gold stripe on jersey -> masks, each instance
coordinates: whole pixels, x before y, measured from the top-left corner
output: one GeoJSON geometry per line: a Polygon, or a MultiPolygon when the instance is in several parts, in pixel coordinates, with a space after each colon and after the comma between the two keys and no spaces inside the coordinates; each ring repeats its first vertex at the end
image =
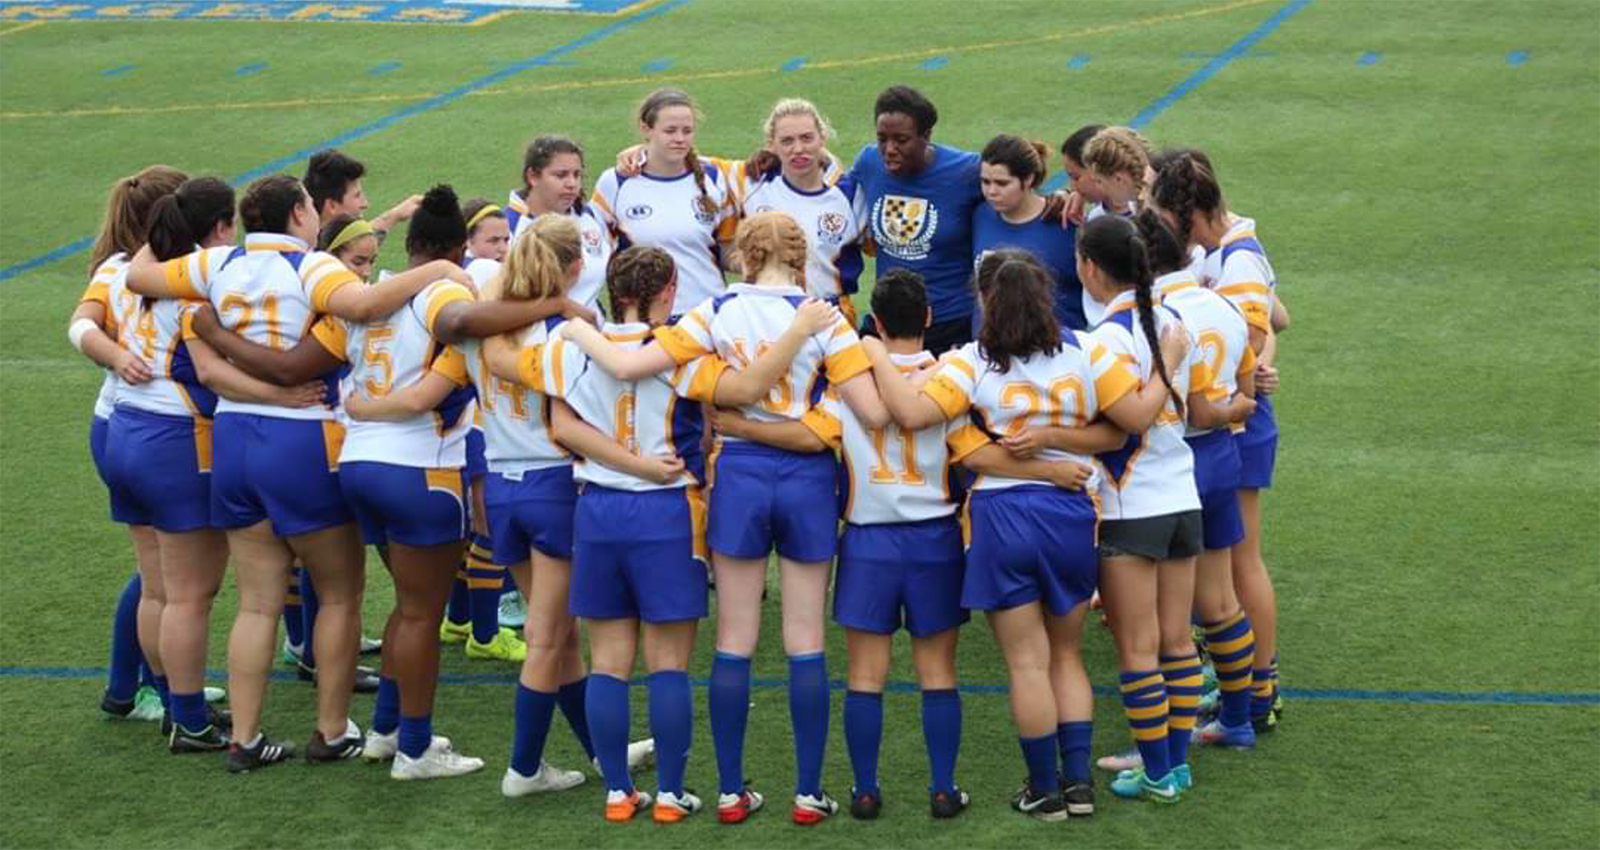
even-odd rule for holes
{"type": "MultiPolygon", "coordinates": [[[[689,333],[675,326],[663,326],[655,329],[653,333],[656,340],[674,361],[680,364],[684,364],[704,355],[711,354],[711,350],[704,347],[689,333]]],[[[686,314],[687,319],[694,320],[710,331],[704,319],[694,312],[686,314]]]]}
{"type": "MultiPolygon", "coordinates": [[[[1095,390],[1099,406],[1102,411],[1116,402],[1129,392],[1138,388],[1142,381],[1117,357],[1118,362],[1094,377],[1095,390]]],[[[1091,371],[1095,368],[1103,358],[1110,355],[1106,348],[1097,342],[1091,352],[1091,371]]]]}
{"type": "Polygon", "coordinates": [[[428,367],[429,371],[437,373],[459,386],[466,386],[470,381],[467,371],[465,355],[456,346],[446,346],[428,367]]]}
{"type": "Polygon", "coordinates": [[[347,361],[346,351],[348,339],[348,335],[344,324],[336,318],[329,316],[324,316],[310,328],[311,335],[331,354],[341,361],[347,361]]]}
{"type": "Polygon", "coordinates": [[[336,472],[338,468],[338,461],[343,445],[345,437],[345,427],[335,420],[322,420],[324,443],[329,472],[336,472]]]}
{"type": "Polygon", "coordinates": [[[993,441],[975,425],[968,423],[947,434],[946,441],[949,448],[949,462],[953,464],[960,462],[974,452],[993,441]]]}
{"type": "Polygon", "coordinates": [[[833,450],[838,451],[842,449],[842,424],[839,419],[824,412],[818,406],[814,406],[805,413],[801,420],[802,424],[823,442],[833,450]]]}
{"type": "Polygon", "coordinates": [[[438,314],[449,304],[460,302],[473,302],[474,298],[471,292],[457,282],[450,285],[438,287],[430,296],[427,303],[425,313],[425,323],[430,332],[433,332],[438,314]]]}
{"type": "Polygon", "coordinates": [[[953,419],[971,408],[971,399],[954,381],[942,375],[937,374],[922,387],[922,393],[927,395],[937,403],[947,419],[953,419]]]}
{"type": "Polygon", "coordinates": [[[164,263],[165,280],[168,290],[176,297],[193,300],[205,300],[205,296],[191,277],[188,257],[181,257],[176,259],[169,260],[164,263]]]}
{"type": "Polygon", "coordinates": [[[517,375],[519,383],[528,388],[541,393],[545,393],[545,387],[542,362],[543,358],[543,343],[522,348],[518,356],[517,369],[517,375]]]}
{"type": "MultiPolygon", "coordinates": [[[[871,364],[862,346],[858,343],[828,355],[824,359],[824,371],[832,384],[836,385],[871,369],[871,364]]],[[[848,328],[841,325],[842,329],[848,332],[848,328]]]]}
{"type": "MultiPolygon", "coordinates": [[[[708,355],[697,362],[676,366],[672,378],[672,385],[677,386],[681,381],[685,370],[694,367],[695,371],[684,394],[690,400],[714,405],[715,390],[718,382],[729,367],[726,361],[714,355],[708,355]]],[[[671,417],[669,412],[668,422],[670,443],[670,429],[671,417]]]]}

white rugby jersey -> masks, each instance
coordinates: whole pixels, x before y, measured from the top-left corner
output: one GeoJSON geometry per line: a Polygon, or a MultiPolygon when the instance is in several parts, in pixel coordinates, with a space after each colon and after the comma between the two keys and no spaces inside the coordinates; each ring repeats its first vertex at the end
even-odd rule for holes
{"type": "MultiPolygon", "coordinates": [[[[460,344],[467,370],[475,387],[485,440],[485,456],[489,471],[499,474],[516,475],[526,471],[549,468],[570,464],[573,458],[550,437],[548,401],[542,392],[537,392],[517,382],[497,377],[489,369],[482,352],[482,341],[469,338],[460,344]]],[[[544,345],[564,320],[561,316],[552,316],[520,331],[519,345],[524,351],[544,345]]]]}
{"type": "Polygon", "coordinates": [[[732,239],[737,222],[725,174],[714,164],[701,161],[705,187],[713,208],[708,212],[700,206],[701,193],[691,171],[670,179],[644,174],[629,178],[618,177],[614,168],[604,172],[595,185],[592,202],[602,220],[617,237],[617,251],[633,245],[656,246],[668,252],[676,264],[679,282],[672,313],[681,314],[705,300],[723,292],[725,287],[719,242],[732,239]]]}
{"type": "MultiPolygon", "coordinates": [[[[798,306],[808,297],[798,286],[774,287],[740,283],[730,285],[728,292],[699,304],[673,326],[657,328],[654,335],[676,362],[682,365],[713,352],[735,368],[745,369],[791,326],[798,306]]],[[[799,350],[786,373],[760,402],[738,408],[744,416],[764,422],[799,420],[818,401],[829,384],[838,384],[870,369],[870,364],[854,330],[841,317],[833,326],[811,337],[799,350]]]]}
{"type": "MultiPolygon", "coordinates": [[[[990,434],[1015,434],[1025,429],[1049,426],[1082,427],[1104,408],[1138,387],[1138,381],[1128,370],[1116,368],[1116,358],[1081,332],[1063,333],[1061,349],[1054,353],[1039,352],[1026,358],[1014,358],[1003,373],[983,357],[977,342],[969,343],[943,356],[940,369],[922,390],[939,404],[948,420],[975,408],[990,434]]],[[[973,490],[998,489],[1041,482],[993,476],[979,476],[973,486],[973,490]]],[[[1070,460],[1096,467],[1087,455],[1047,448],[1039,456],[1050,461],[1070,460]]],[[[1084,487],[1091,491],[1097,486],[1098,469],[1084,487]]]]}
{"type": "MultiPolygon", "coordinates": [[[[596,309],[606,278],[606,269],[615,247],[610,226],[601,216],[596,206],[580,202],[569,214],[578,226],[584,262],[583,270],[578,280],[567,294],[570,299],[591,309],[596,309]]],[[[535,222],[538,216],[530,214],[524,201],[516,189],[510,192],[507,211],[508,222],[511,226],[512,243],[535,222]]]]}
{"type": "Polygon", "coordinates": [[[430,371],[439,372],[458,385],[435,409],[425,414],[400,421],[373,421],[349,419],[339,462],[366,461],[433,469],[465,466],[465,437],[470,425],[471,390],[460,350],[438,343],[432,334],[439,312],[449,303],[473,301],[473,295],[465,286],[446,279],[429,284],[393,314],[371,323],[348,322],[328,316],[312,329],[318,341],[351,366],[346,385],[375,399],[416,382],[430,371]]]}
{"type": "MultiPolygon", "coordinates": [[[[574,464],[574,479],[606,487],[634,491],[665,489],[703,484],[706,479],[701,439],[704,429],[701,402],[712,402],[717,381],[728,366],[717,356],[704,356],[663,373],[635,381],[621,381],[592,363],[577,345],[558,336],[541,347],[524,349],[518,363],[521,381],[553,397],[564,399],[579,417],[632,452],[643,456],[675,454],[685,462],[685,475],[669,485],[641,479],[590,459],[574,464]]],[[[610,340],[625,349],[637,349],[651,340],[651,326],[642,323],[606,324],[600,329],[610,340]]]]}
{"type": "Polygon", "coordinates": [[[486,258],[471,258],[465,263],[464,270],[472,280],[476,288],[480,291],[498,272],[501,266],[499,261],[486,258]]]}
{"type": "MultiPolygon", "coordinates": [[[[1184,439],[1186,425],[1169,393],[1155,421],[1145,433],[1130,435],[1123,447],[1096,456],[1105,474],[1099,483],[1101,519],[1134,519],[1199,509],[1192,452],[1184,439]]],[[[1135,385],[1161,380],[1155,375],[1152,351],[1139,325],[1134,290],[1121,291],[1107,306],[1107,317],[1088,334],[1114,358],[1117,370],[1124,372],[1135,385]]],[[[1179,397],[1187,399],[1191,386],[1206,386],[1210,380],[1192,330],[1185,328],[1191,337],[1189,351],[1182,363],[1169,365],[1173,388],[1179,397]]],[[[1157,331],[1180,319],[1171,308],[1158,306],[1154,309],[1157,331]]]]}
{"type": "Polygon", "coordinates": [[[149,365],[153,378],[146,382],[134,385],[116,378],[115,403],[151,413],[207,419],[213,416],[219,397],[200,383],[185,342],[194,338],[191,322],[197,303],[178,299],[144,299],[127,288],[127,271],[125,266],[110,284],[108,296],[115,309],[119,345],[135,353],[149,365]]]}
{"type": "MultiPolygon", "coordinates": [[[[867,429],[831,390],[803,421],[820,438],[843,453],[847,498],[843,516],[847,522],[859,525],[916,522],[953,515],[958,506],[951,498],[950,467],[991,441],[963,413],[950,421],[909,433],[892,423],[881,429],[867,429]]],[[[923,352],[913,355],[891,355],[891,359],[906,374],[936,364],[933,355],[923,352]]]]}
{"type": "MultiPolygon", "coordinates": [[[[97,267],[79,303],[94,302],[102,305],[105,317],[104,333],[113,340],[118,340],[119,334],[115,310],[109,294],[111,282],[120,276],[125,276],[128,264],[127,255],[118,251],[97,267]]],[[[106,369],[94,406],[94,417],[100,419],[108,418],[113,410],[118,380],[114,371],[106,369]]]]}
{"type": "MultiPolygon", "coordinates": [[[[1200,285],[1189,269],[1160,276],[1154,281],[1153,294],[1157,302],[1176,312],[1194,340],[1198,352],[1193,358],[1204,365],[1209,384],[1204,394],[1210,401],[1224,405],[1239,389],[1239,377],[1255,369],[1255,357],[1248,340],[1248,328],[1240,311],[1224,297],[1200,285]]],[[[1214,430],[1188,427],[1186,433],[1191,436],[1214,430]]],[[[1194,392],[1198,385],[1192,385],[1189,391],[1194,392]]],[[[1243,430],[1242,422],[1235,430],[1243,430]]]]}
{"type": "Polygon", "coordinates": [[[1272,301],[1276,283],[1275,275],[1260,242],[1255,238],[1255,220],[1230,214],[1230,225],[1218,248],[1208,253],[1206,271],[1210,286],[1237,306],[1250,326],[1271,333],[1272,301]]]}
{"type": "MultiPolygon", "coordinates": [[[[747,185],[739,196],[740,214],[745,217],[768,211],[780,211],[793,217],[805,233],[808,245],[805,288],[813,296],[836,299],[856,292],[863,265],[860,239],[863,228],[852,201],[855,193],[854,182],[847,175],[815,192],[798,189],[779,174],[747,185]]],[[[738,171],[742,176],[743,168],[740,162],[738,171]]]]}
{"type": "MultiPolygon", "coordinates": [[[[326,312],[332,293],[345,284],[361,285],[361,280],[330,253],[310,250],[305,242],[287,234],[250,233],[242,248],[222,247],[201,250],[164,263],[168,288],[179,297],[211,301],[223,326],[252,341],[279,350],[291,350],[309,330],[317,314],[326,312]]],[[[220,399],[216,412],[236,412],[295,419],[335,419],[334,412],[326,407],[292,408],[220,399]]]]}

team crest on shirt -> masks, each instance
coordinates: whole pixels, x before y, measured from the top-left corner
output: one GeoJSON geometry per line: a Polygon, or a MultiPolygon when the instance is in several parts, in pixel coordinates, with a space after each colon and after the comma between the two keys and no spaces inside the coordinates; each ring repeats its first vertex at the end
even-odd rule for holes
{"type": "Polygon", "coordinates": [[[624,217],[633,220],[642,220],[650,217],[653,212],[653,208],[646,204],[639,204],[626,208],[623,212],[624,217]]]}
{"type": "Polygon", "coordinates": [[[910,261],[920,260],[928,256],[938,221],[938,212],[926,199],[895,195],[885,195],[876,201],[870,217],[874,239],[879,246],[898,259],[910,261]]]}
{"type": "Polygon", "coordinates": [[[689,201],[695,218],[700,224],[707,225],[713,224],[715,219],[714,212],[704,209],[699,196],[697,196],[689,201]]]}
{"type": "Polygon", "coordinates": [[[588,255],[593,256],[598,256],[601,252],[601,237],[598,231],[592,229],[586,228],[581,231],[581,238],[584,252],[588,255]]]}
{"type": "Polygon", "coordinates": [[[826,212],[818,217],[816,236],[820,244],[835,246],[839,245],[843,240],[847,226],[846,216],[837,212],[826,212]]]}

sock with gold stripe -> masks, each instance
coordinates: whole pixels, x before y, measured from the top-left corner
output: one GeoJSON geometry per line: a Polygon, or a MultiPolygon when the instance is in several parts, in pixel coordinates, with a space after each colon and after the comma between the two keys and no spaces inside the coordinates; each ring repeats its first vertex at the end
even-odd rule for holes
{"type": "Polygon", "coordinates": [[[1250,717],[1252,674],[1256,644],[1250,622],[1244,611],[1240,611],[1234,615],[1217,622],[1205,624],[1208,650],[1212,659],[1221,693],[1220,723],[1225,727],[1236,728],[1248,722],[1250,717]]]}
{"type": "Polygon", "coordinates": [[[1168,699],[1168,749],[1170,765],[1175,766],[1187,763],[1188,746],[1195,725],[1203,684],[1203,674],[1201,664],[1197,653],[1183,656],[1161,656],[1160,661],[1168,699]]]}
{"type": "Polygon", "coordinates": [[[1145,774],[1150,780],[1160,780],[1171,770],[1168,743],[1168,704],[1164,680],[1159,670],[1123,671],[1120,676],[1121,697],[1136,745],[1142,757],[1145,774]]]}

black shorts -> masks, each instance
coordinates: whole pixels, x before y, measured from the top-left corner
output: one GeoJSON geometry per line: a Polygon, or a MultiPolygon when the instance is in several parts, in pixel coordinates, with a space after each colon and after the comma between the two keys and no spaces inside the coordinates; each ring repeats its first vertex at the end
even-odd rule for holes
{"type": "Polygon", "coordinates": [[[1099,531],[1099,553],[1101,558],[1135,556],[1157,561],[1196,557],[1202,550],[1202,529],[1201,512],[1196,510],[1171,514],[1133,519],[1106,520],[1101,523],[1099,531]]]}

